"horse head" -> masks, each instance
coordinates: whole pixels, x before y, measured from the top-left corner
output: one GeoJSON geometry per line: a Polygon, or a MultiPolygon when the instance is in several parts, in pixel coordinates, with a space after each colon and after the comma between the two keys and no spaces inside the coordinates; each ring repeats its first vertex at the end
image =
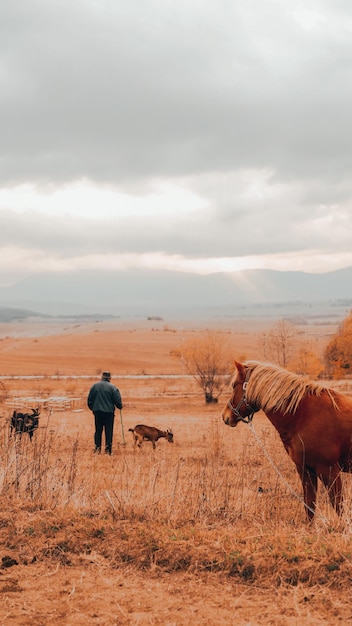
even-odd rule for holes
{"type": "Polygon", "coordinates": [[[222,412],[222,418],[226,425],[234,427],[241,421],[247,423],[251,421],[254,413],[259,410],[257,406],[252,406],[249,402],[247,396],[247,387],[251,372],[251,369],[247,366],[235,360],[236,373],[233,378],[231,383],[232,389],[232,394],[225,407],[222,412]]]}

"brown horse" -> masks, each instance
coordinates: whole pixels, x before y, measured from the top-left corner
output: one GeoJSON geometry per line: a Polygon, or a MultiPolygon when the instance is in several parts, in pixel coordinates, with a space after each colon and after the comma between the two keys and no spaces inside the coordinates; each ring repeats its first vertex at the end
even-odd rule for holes
{"type": "Polygon", "coordinates": [[[330,500],[339,515],[342,511],[342,487],[341,472],[352,472],[352,400],[346,396],[274,365],[253,361],[242,363],[235,361],[237,371],[232,381],[232,395],[221,414],[225,424],[235,428],[240,420],[247,423],[251,421],[255,412],[262,410],[277,430],[288,454],[295,464],[303,486],[303,494],[306,511],[309,520],[313,519],[316,506],[317,483],[319,478],[328,490],[330,500]]]}

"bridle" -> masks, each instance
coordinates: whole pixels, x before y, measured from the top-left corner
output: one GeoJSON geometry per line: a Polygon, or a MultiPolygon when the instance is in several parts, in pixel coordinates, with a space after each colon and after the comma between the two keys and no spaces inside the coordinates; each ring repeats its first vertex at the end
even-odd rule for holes
{"type": "MultiPolygon", "coordinates": [[[[251,423],[255,412],[259,410],[257,407],[254,407],[248,403],[247,398],[247,388],[250,375],[251,371],[247,369],[245,380],[242,385],[243,395],[236,407],[232,404],[231,397],[228,402],[228,406],[234,415],[237,419],[236,424],[240,421],[247,423],[251,423]],[[244,415],[241,416],[240,409],[244,404],[244,415]]],[[[234,383],[234,386],[241,383],[234,383]]]]}

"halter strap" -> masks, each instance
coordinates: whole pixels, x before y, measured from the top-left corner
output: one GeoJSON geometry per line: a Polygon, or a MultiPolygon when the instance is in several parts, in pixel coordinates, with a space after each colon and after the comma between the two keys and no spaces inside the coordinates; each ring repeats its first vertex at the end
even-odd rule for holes
{"type": "Polygon", "coordinates": [[[246,392],[251,371],[248,369],[246,373],[246,378],[242,385],[243,395],[236,407],[232,404],[231,399],[228,401],[228,405],[232,412],[237,418],[237,422],[241,421],[245,423],[251,423],[255,412],[257,412],[259,409],[250,405],[247,400],[247,396],[246,392]],[[245,407],[245,415],[242,416],[239,411],[242,405],[246,406],[245,407]]]}

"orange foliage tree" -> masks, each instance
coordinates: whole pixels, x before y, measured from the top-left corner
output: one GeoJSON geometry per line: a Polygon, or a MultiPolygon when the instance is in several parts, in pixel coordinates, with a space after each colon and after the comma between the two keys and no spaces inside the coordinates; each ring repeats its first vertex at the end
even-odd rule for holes
{"type": "Polygon", "coordinates": [[[324,353],[324,358],[326,366],[326,370],[329,375],[335,378],[346,376],[348,374],[352,374],[352,312],[351,310],[347,317],[341,323],[337,331],[328,344],[324,353]]]}
{"type": "Polygon", "coordinates": [[[184,344],[181,350],[181,357],[188,373],[192,375],[204,393],[206,403],[216,402],[224,387],[228,385],[232,376],[233,368],[233,359],[229,357],[227,348],[221,334],[211,331],[207,331],[203,336],[189,341],[184,344]]]}
{"type": "Polygon", "coordinates": [[[313,378],[317,378],[322,372],[324,368],[323,364],[321,360],[316,353],[311,345],[307,344],[308,345],[303,345],[298,348],[296,354],[290,362],[290,369],[298,374],[302,375],[306,375],[313,378]]]}

